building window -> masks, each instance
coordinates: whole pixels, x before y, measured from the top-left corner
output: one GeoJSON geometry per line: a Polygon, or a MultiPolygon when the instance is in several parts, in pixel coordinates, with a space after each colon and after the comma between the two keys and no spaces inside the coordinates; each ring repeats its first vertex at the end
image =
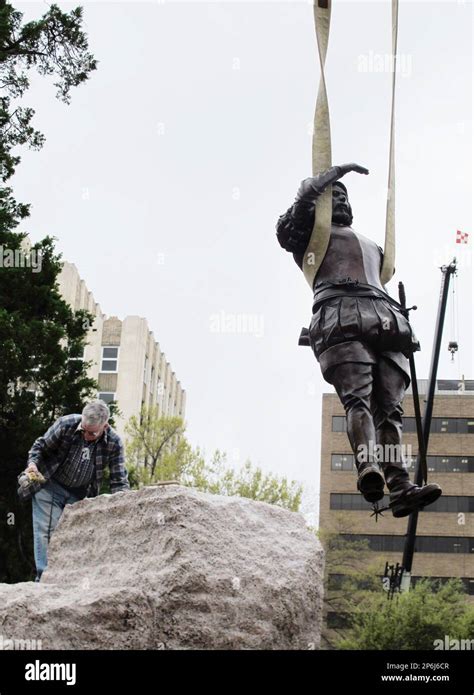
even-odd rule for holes
{"type": "Polygon", "coordinates": [[[117,373],[118,369],[118,355],[119,347],[102,347],[102,355],[101,372],[110,372],[117,373]]]}
{"type": "MultiPolygon", "coordinates": [[[[442,496],[438,500],[422,510],[423,513],[428,512],[453,513],[474,513],[474,497],[466,496],[442,496]]],[[[373,506],[365,500],[362,495],[355,493],[330,493],[330,510],[337,510],[360,511],[369,511],[373,506]]],[[[388,495],[379,503],[381,507],[388,505],[390,501],[388,495]]]]}
{"type": "Polygon", "coordinates": [[[428,472],[451,473],[463,473],[474,472],[474,457],[450,456],[428,456],[427,458],[428,472]]]}
{"type": "Polygon", "coordinates": [[[144,367],[143,380],[144,384],[147,384],[147,380],[148,362],[148,358],[149,357],[145,356],[144,367]]]}
{"type": "MultiPolygon", "coordinates": [[[[436,417],[432,419],[430,432],[434,434],[470,434],[474,433],[474,421],[466,418],[444,418],[436,417]]],[[[405,432],[416,432],[416,422],[414,417],[403,418],[403,428],[405,432]]]]}
{"type": "Polygon", "coordinates": [[[332,431],[335,432],[345,432],[347,431],[347,427],[346,420],[345,416],[333,416],[332,419],[332,431]]]}
{"type": "Polygon", "coordinates": [[[348,471],[355,470],[354,455],[352,454],[331,454],[331,470],[336,471],[348,471]]]}
{"type": "MultiPolygon", "coordinates": [[[[474,472],[474,456],[450,456],[435,455],[427,457],[428,472],[443,473],[470,473],[474,472]]],[[[331,471],[347,471],[356,470],[353,454],[347,454],[333,453],[331,456],[331,471]]],[[[417,457],[415,456],[406,457],[407,470],[414,471],[417,457]]]]}
{"type": "Polygon", "coordinates": [[[109,392],[102,392],[98,394],[98,399],[103,400],[106,404],[110,404],[111,402],[115,401],[115,393],[109,392]]]}
{"type": "MultiPolygon", "coordinates": [[[[366,501],[362,495],[349,493],[330,493],[330,509],[333,510],[358,511],[370,511],[372,508],[372,504],[366,501]]],[[[383,500],[379,502],[379,506],[384,506],[388,504],[390,499],[386,495],[383,500]]]]}
{"type": "MultiPolygon", "coordinates": [[[[415,552],[438,553],[450,553],[468,554],[474,552],[474,537],[430,536],[418,536],[416,539],[415,552]]],[[[370,550],[381,552],[403,552],[405,541],[405,536],[358,534],[341,534],[343,538],[349,541],[357,541],[368,540],[370,550]]]]}
{"type": "Polygon", "coordinates": [[[416,422],[415,418],[413,418],[407,417],[403,418],[403,431],[407,433],[417,432],[416,431],[416,422]]]}

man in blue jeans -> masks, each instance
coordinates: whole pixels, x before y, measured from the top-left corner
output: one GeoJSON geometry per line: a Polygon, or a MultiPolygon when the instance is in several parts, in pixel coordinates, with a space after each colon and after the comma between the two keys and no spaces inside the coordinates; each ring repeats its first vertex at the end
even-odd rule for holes
{"type": "Polygon", "coordinates": [[[37,574],[35,582],[39,580],[47,565],[47,549],[50,538],[57,525],[66,504],[72,504],[88,496],[93,497],[99,494],[105,464],[109,467],[111,493],[130,489],[127,472],[124,463],[123,443],[120,437],[108,424],[110,413],[108,406],[102,401],[97,400],[86,405],[81,414],[67,415],[59,418],[44,435],[35,441],[29,453],[27,470],[19,478],[19,497],[24,500],[32,497],[34,551],[37,574]],[[30,474],[40,474],[40,480],[30,479],[30,474]]]}

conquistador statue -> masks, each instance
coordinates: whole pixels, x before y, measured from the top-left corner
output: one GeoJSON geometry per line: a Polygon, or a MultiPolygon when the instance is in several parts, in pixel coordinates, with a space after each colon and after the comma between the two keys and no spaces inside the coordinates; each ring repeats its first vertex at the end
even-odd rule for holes
{"type": "Polygon", "coordinates": [[[420,348],[399,303],[390,297],[380,280],[383,252],[379,245],[352,229],[353,216],[346,187],[339,179],[350,171],[368,175],[368,170],[355,163],[334,167],[301,183],[294,203],[277,221],[277,237],[281,246],[292,254],[298,266],[303,269],[304,256],[314,227],[316,198],[322,194],[328,185],[332,185],[332,222],[328,248],[314,279],[313,311],[308,338],[325,380],[333,385],[345,409],[348,435],[355,458],[358,474],[357,487],[368,502],[375,503],[384,497],[384,478],[390,494],[390,506],[395,517],[403,517],[435,501],[441,495],[441,488],[435,484],[419,487],[410,481],[401,447],[402,429],[402,400],[410,382],[408,354],[420,348]]]}

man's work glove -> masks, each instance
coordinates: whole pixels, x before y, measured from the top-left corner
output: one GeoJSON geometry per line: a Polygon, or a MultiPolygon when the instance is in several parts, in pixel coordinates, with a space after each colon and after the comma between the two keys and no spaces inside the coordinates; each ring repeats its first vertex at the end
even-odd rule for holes
{"type": "Polygon", "coordinates": [[[39,470],[33,465],[29,465],[27,469],[20,474],[17,479],[18,483],[18,489],[17,491],[20,498],[27,499],[38,490],[40,486],[44,484],[46,480],[39,470]]]}

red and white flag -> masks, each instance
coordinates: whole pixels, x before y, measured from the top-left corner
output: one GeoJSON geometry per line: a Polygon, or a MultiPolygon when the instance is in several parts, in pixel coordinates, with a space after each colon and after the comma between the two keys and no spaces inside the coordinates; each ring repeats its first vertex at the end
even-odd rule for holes
{"type": "Polygon", "coordinates": [[[469,240],[469,235],[470,234],[466,233],[461,232],[463,231],[457,230],[456,235],[456,243],[459,244],[467,244],[469,240]]]}

